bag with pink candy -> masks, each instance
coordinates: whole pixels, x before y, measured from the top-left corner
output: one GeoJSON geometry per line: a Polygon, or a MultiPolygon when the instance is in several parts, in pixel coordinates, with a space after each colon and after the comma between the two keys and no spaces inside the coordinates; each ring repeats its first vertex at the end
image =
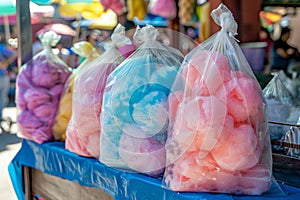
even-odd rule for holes
{"type": "Polygon", "coordinates": [[[74,86],[72,102],[72,113],[66,132],[66,149],[82,156],[99,158],[100,154],[100,136],[101,132],[100,127],[100,117],[102,102],[102,100],[107,78],[112,71],[117,68],[120,63],[135,50],[135,46],[130,39],[125,34],[125,27],[120,24],[118,24],[114,30],[111,37],[111,43],[107,50],[101,55],[85,66],[85,68],[78,73],[74,81],[74,86]]]}
{"type": "Polygon", "coordinates": [[[17,88],[16,93],[16,103],[18,111],[17,122],[20,131],[18,134],[19,136],[39,143],[43,143],[48,141],[53,140],[52,126],[58,109],[59,101],[63,92],[65,83],[72,71],[68,67],[57,55],[53,53],[52,48],[54,46],[58,43],[61,38],[61,36],[51,31],[39,36],[40,39],[43,45],[44,50],[40,52],[24,65],[22,67],[16,81],[17,88]]]}
{"type": "Polygon", "coordinates": [[[237,32],[237,26],[232,14],[222,3],[217,9],[213,10],[211,15],[215,21],[222,29],[202,43],[186,56],[172,88],[172,93],[169,97],[169,121],[168,137],[166,145],[167,166],[164,175],[163,186],[175,191],[196,192],[207,192],[254,195],[260,195],[268,191],[272,182],[272,162],[269,133],[266,119],[266,104],[262,94],[261,89],[234,36],[237,32]]]}

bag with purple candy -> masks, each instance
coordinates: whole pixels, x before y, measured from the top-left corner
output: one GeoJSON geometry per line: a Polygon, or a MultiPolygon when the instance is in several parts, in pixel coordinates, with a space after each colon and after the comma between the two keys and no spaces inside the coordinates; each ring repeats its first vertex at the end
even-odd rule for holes
{"type": "Polygon", "coordinates": [[[52,48],[54,46],[58,43],[61,38],[62,37],[51,31],[39,36],[44,49],[36,55],[29,61],[23,65],[17,78],[16,83],[16,103],[18,111],[17,122],[19,130],[18,132],[18,136],[31,140],[41,144],[47,141],[53,140],[52,125],[57,111],[60,98],[63,91],[65,83],[72,71],[68,67],[58,56],[53,53],[52,48]]]}

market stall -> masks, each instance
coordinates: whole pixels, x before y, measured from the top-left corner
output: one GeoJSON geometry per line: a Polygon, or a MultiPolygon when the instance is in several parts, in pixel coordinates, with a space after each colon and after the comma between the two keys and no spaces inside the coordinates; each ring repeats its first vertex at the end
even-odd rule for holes
{"type": "MultiPolygon", "coordinates": [[[[272,173],[272,156],[268,128],[266,103],[258,83],[234,36],[237,34],[237,25],[230,10],[222,4],[212,12],[213,20],[222,28],[219,32],[206,40],[191,51],[183,53],[170,45],[165,38],[158,40],[159,31],[152,26],[138,27],[133,37],[138,47],[133,46],[122,29],[115,28],[109,48],[101,55],[97,55],[82,70],[73,72],[52,53],[51,48],[61,38],[51,31],[40,37],[45,49],[23,65],[20,71],[17,82],[18,89],[16,99],[18,114],[19,136],[23,138],[22,147],[9,166],[9,171],[18,199],[132,199],[295,199],[300,196],[300,188],[276,182],[272,173]],[[61,112],[71,107],[62,135],[58,135],[52,128],[58,108],[64,108],[61,112]],[[61,97],[72,87],[71,102],[62,106],[61,97]]],[[[24,62],[29,53],[20,45],[20,60],[24,62]]]]}

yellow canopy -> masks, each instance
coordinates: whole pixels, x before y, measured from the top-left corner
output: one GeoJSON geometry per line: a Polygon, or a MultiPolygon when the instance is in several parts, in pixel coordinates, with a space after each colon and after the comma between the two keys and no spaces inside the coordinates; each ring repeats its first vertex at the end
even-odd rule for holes
{"type": "Polygon", "coordinates": [[[79,15],[85,19],[91,19],[98,18],[103,14],[104,10],[103,6],[101,5],[99,0],[96,1],[94,0],[90,3],[85,3],[81,2],[77,3],[67,3],[64,1],[60,1],[60,5],[58,9],[59,12],[61,16],[71,18],[75,18],[79,15]]]}

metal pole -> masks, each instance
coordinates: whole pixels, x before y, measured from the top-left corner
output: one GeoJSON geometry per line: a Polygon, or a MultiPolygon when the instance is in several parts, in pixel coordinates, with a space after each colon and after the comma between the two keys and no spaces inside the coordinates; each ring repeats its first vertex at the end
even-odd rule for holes
{"type": "Polygon", "coordinates": [[[18,68],[20,69],[21,66],[32,58],[32,30],[30,12],[29,5],[29,1],[31,0],[16,0],[17,27],[18,37],[18,68]]]}

